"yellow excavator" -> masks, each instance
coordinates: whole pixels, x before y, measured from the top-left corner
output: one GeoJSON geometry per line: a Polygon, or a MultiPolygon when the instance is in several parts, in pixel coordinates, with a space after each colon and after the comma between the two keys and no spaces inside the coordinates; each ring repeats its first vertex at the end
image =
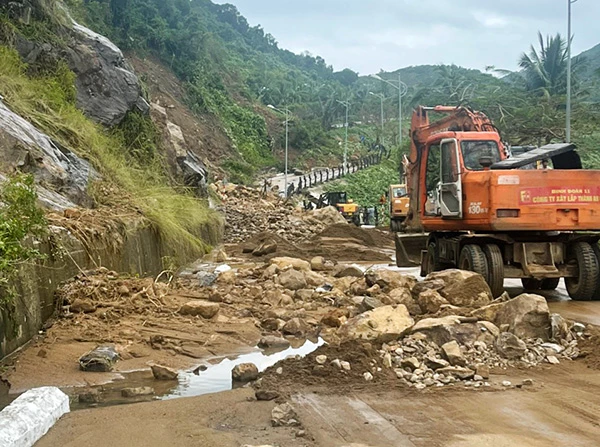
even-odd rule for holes
{"type": "Polygon", "coordinates": [[[407,192],[406,184],[397,184],[389,186],[389,194],[390,228],[391,232],[400,232],[402,229],[402,225],[407,217],[410,205],[410,199],[407,192]]]}

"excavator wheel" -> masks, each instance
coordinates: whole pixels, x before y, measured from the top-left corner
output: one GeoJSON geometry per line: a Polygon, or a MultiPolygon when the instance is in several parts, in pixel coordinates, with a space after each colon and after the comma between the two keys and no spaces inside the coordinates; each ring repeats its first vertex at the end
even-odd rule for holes
{"type": "Polygon", "coordinates": [[[427,258],[426,264],[425,273],[428,274],[433,272],[442,270],[437,249],[437,246],[435,242],[430,242],[427,248],[427,258]]]}
{"type": "Polygon", "coordinates": [[[488,271],[488,275],[486,279],[487,282],[490,287],[493,297],[496,298],[500,296],[504,291],[504,262],[500,248],[495,244],[488,244],[483,246],[483,250],[487,261],[488,271]]]}
{"type": "Polygon", "coordinates": [[[549,291],[554,290],[558,287],[560,280],[560,278],[546,278],[542,280],[541,281],[541,287],[540,285],[541,290],[544,290],[549,291]]]}
{"type": "Polygon", "coordinates": [[[591,245],[586,242],[576,242],[569,247],[566,262],[576,264],[578,268],[578,273],[577,277],[565,278],[566,287],[570,297],[574,300],[581,301],[587,301],[591,300],[595,297],[600,277],[600,268],[599,261],[591,245]]]}
{"type": "Polygon", "coordinates": [[[542,281],[538,279],[534,278],[521,278],[522,285],[525,290],[531,291],[536,290],[540,290],[542,281]]]}
{"type": "Polygon", "coordinates": [[[486,256],[480,246],[472,244],[467,244],[462,248],[459,259],[459,269],[471,271],[481,274],[484,278],[488,278],[489,272],[486,256]]]}

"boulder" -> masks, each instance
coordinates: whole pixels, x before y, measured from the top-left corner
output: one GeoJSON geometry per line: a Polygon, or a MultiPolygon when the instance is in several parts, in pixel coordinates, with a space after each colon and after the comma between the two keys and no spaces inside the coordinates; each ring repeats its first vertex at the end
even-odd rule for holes
{"type": "Polygon", "coordinates": [[[275,407],[272,411],[271,418],[271,423],[273,427],[292,426],[296,426],[300,425],[297,414],[292,406],[288,403],[284,403],[275,407]]]}
{"type": "Polygon", "coordinates": [[[297,337],[301,337],[305,335],[310,330],[310,326],[303,319],[297,318],[293,318],[286,322],[282,329],[281,328],[283,334],[292,335],[297,337]]]}
{"type": "Polygon", "coordinates": [[[565,341],[569,342],[573,340],[573,335],[569,329],[567,322],[560,314],[551,314],[550,317],[551,328],[551,332],[550,337],[552,341],[558,342],[565,341]]]}
{"type": "Polygon", "coordinates": [[[209,319],[215,316],[219,311],[220,307],[219,303],[212,302],[200,300],[194,300],[186,303],[180,308],[179,312],[181,315],[200,316],[205,319],[209,319]]]}
{"type": "Polygon", "coordinates": [[[313,289],[300,289],[302,290],[297,290],[294,295],[296,299],[303,301],[307,301],[311,299],[314,293],[315,293],[313,289]]]}
{"type": "Polygon", "coordinates": [[[307,286],[307,282],[303,273],[303,272],[293,269],[289,269],[279,274],[277,278],[277,283],[286,289],[296,291],[296,290],[305,289],[307,286]]]}
{"type": "Polygon", "coordinates": [[[318,256],[311,259],[310,264],[313,271],[328,271],[332,270],[335,266],[335,264],[331,261],[327,260],[321,256],[318,256]]]}
{"type": "Polygon", "coordinates": [[[424,281],[441,280],[444,282],[444,287],[438,291],[450,304],[460,307],[477,308],[491,303],[493,298],[490,289],[482,275],[473,272],[455,269],[451,269],[429,274],[424,281]]]}
{"type": "Polygon", "coordinates": [[[339,278],[349,277],[360,278],[364,277],[364,271],[360,267],[353,265],[338,264],[332,271],[332,276],[339,278]]]}
{"type": "Polygon", "coordinates": [[[372,297],[364,297],[361,302],[358,308],[359,313],[370,311],[376,308],[384,306],[382,302],[376,298],[372,297]]]}
{"type": "Polygon", "coordinates": [[[244,363],[237,365],[233,368],[231,373],[233,381],[243,383],[253,381],[257,379],[259,374],[258,368],[255,364],[251,363],[244,363]]]}
{"type": "Polygon", "coordinates": [[[219,273],[217,280],[218,284],[234,284],[236,281],[237,276],[236,274],[233,270],[230,270],[219,273]]]}
{"type": "Polygon", "coordinates": [[[262,274],[262,278],[265,279],[272,279],[279,271],[280,270],[278,266],[274,264],[272,264],[265,268],[262,274]]]}
{"type": "Polygon", "coordinates": [[[471,311],[469,315],[477,318],[481,320],[487,320],[485,321],[495,322],[498,313],[503,307],[505,303],[503,302],[496,302],[498,303],[493,303],[479,308],[471,311]]]}
{"type": "Polygon", "coordinates": [[[262,328],[266,330],[273,331],[278,331],[282,329],[285,324],[285,321],[279,318],[266,318],[262,320],[260,324],[262,328]]]}
{"type": "Polygon", "coordinates": [[[260,245],[252,251],[252,255],[258,257],[274,253],[277,251],[278,246],[276,242],[272,241],[267,241],[260,245]]]}
{"type": "Polygon", "coordinates": [[[386,269],[378,269],[376,270],[368,270],[365,274],[367,285],[370,287],[377,285],[382,289],[387,291],[398,288],[407,288],[412,289],[417,283],[417,279],[413,276],[404,274],[400,272],[386,269]]]}
{"type": "Polygon", "coordinates": [[[178,376],[178,371],[168,367],[160,365],[153,364],[151,367],[152,373],[155,379],[160,380],[177,380],[178,376]]]}
{"type": "Polygon", "coordinates": [[[448,361],[452,366],[466,366],[467,362],[463,354],[459,344],[454,340],[449,342],[442,345],[441,348],[443,354],[448,361]]]}
{"type": "Polygon", "coordinates": [[[508,332],[502,332],[498,337],[496,343],[496,349],[499,354],[503,357],[509,359],[517,359],[523,356],[527,350],[527,346],[523,341],[513,334],[508,332]]]}
{"type": "Polygon", "coordinates": [[[339,334],[342,339],[356,339],[390,341],[398,338],[402,336],[415,324],[405,305],[398,305],[396,306],[383,306],[378,308],[361,314],[348,320],[339,330],[339,334]]]}
{"type": "Polygon", "coordinates": [[[327,226],[338,224],[347,224],[345,219],[339,212],[336,208],[332,206],[328,206],[323,208],[312,211],[312,217],[327,226]]]}
{"type": "Polygon", "coordinates": [[[256,390],[255,392],[255,396],[258,401],[271,401],[278,398],[279,397],[279,393],[273,390],[256,390]]]}
{"type": "Polygon", "coordinates": [[[103,345],[105,346],[100,346],[85,354],[79,359],[80,368],[82,371],[103,372],[111,372],[115,364],[120,358],[114,346],[110,345],[103,345]]]}
{"type": "Polygon", "coordinates": [[[422,291],[431,290],[439,291],[445,287],[445,282],[440,279],[428,279],[430,280],[425,279],[425,280],[419,282],[414,285],[411,290],[414,297],[417,298],[422,291]]]}
{"type": "Polygon", "coordinates": [[[455,340],[461,345],[471,345],[478,341],[482,341],[488,344],[493,344],[500,331],[496,326],[489,322],[481,321],[474,323],[461,323],[461,317],[453,316],[447,316],[440,318],[427,318],[419,321],[411,330],[411,334],[420,334],[428,340],[435,343],[440,346],[451,341],[455,340]]]}
{"type": "Polygon", "coordinates": [[[316,272],[312,271],[305,271],[304,274],[305,279],[307,284],[311,286],[316,287],[323,285],[327,280],[324,276],[316,272]]]}
{"type": "Polygon", "coordinates": [[[263,348],[287,348],[290,346],[290,342],[284,338],[270,335],[268,335],[261,338],[258,343],[258,347],[263,348]]]}
{"type": "Polygon", "coordinates": [[[322,317],[321,321],[324,325],[337,328],[342,326],[347,319],[349,315],[348,309],[334,309],[322,317]]]}
{"type": "Polygon", "coordinates": [[[408,309],[411,315],[418,315],[422,314],[421,309],[417,302],[413,297],[411,293],[410,289],[403,287],[391,290],[388,295],[389,299],[393,302],[390,304],[401,304],[405,305],[408,309]]]}
{"type": "Polygon", "coordinates": [[[287,257],[277,257],[270,260],[270,265],[275,265],[281,270],[283,270],[290,267],[296,270],[303,271],[307,271],[311,269],[309,262],[304,260],[295,258],[287,257]]]}
{"type": "Polygon", "coordinates": [[[352,282],[352,283],[349,288],[349,293],[354,296],[362,296],[366,294],[367,290],[366,280],[364,278],[360,278],[352,282]]]}
{"type": "Polygon", "coordinates": [[[436,290],[431,289],[423,291],[419,294],[416,300],[423,313],[434,314],[439,311],[441,306],[445,304],[449,304],[447,300],[443,297],[436,290]]]}
{"type": "Polygon", "coordinates": [[[540,338],[545,341],[549,341],[551,324],[549,308],[544,297],[532,294],[523,294],[503,304],[502,308],[498,312],[495,321],[496,326],[508,324],[508,331],[523,339],[532,338],[540,338]]]}

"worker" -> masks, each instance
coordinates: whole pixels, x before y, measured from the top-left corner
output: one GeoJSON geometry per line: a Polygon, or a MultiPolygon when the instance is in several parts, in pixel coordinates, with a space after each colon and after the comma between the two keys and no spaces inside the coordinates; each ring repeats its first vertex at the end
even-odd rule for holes
{"type": "Polygon", "coordinates": [[[287,192],[287,196],[289,197],[293,195],[295,188],[293,181],[289,186],[287,192]]]}

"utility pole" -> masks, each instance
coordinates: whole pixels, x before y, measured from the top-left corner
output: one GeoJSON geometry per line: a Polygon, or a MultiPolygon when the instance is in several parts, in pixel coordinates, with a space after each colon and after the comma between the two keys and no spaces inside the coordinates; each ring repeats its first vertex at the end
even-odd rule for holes
{"type": "Polygon", "coordinates": [[[566,142],[570,144],[571,140],[571,72],[572,64],[571,55],[572,33],[571,27],[572,9],[572,4],[577,2],[579,0],[567,0],[568,6],[568,48],[567,71],[567,93],[566,116],[566,142]]]}
{"type": "Polygon", "coordinates": [[[398,145],[401,146],[402,140],[402,97],[406,95],[408,88],[406,84],[402,82],[401,78],[401,74],[399,71],[398,76],[398,80],[394,82],[386,80],[374,74],[370,76],[388,84],[398,90],[398,99],[399,103],[398,116],[399,124],[398,122],[399,130],[399,136],[398,145]],[[397,81],[398,85],[395,85],[397,81]]]}
{"type": "Polygon", "coordinates": [[[344,101],[337,100],[337,102],[345,106],[345,143],[343,161],[343,165],[345,169],[347,167],[348,147],[348,140],[349,114],[349,110],[350,104],[348,100],[344,101]]]}
{"type": "Polygon", "coordinates": [[[372,92],[369,92],[369,94],[375,96],[379,98],[381,102],[381,131],[381,145],[384,146],[384,109],[383,104],[385,99],[383,93],[379,94],[376,94],[372,92]]]}

